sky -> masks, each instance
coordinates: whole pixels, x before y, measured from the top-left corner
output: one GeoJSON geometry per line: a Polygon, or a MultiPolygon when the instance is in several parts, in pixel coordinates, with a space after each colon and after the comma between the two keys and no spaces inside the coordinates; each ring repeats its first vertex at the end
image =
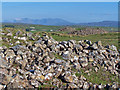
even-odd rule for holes
{"type": "Polygon", "coordinates": [[[0,0],[3,2],[119,2],[119,0],[0,0]]]}
{"type": "Polygon", "coordinates": [[[60,18],[66,20],[70,22],[78,23],[91,22],[108,21],[117,21],[118,19],[118,2],[2,2],[2,17],[3,21],[6,20],[11,20],[23,18],[39,19],[48,18],[60,18]]]}

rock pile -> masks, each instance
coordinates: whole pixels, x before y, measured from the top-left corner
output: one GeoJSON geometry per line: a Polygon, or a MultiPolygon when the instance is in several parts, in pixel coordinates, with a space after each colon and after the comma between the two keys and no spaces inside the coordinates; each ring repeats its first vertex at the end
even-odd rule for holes
{"type": "Polygon", "coordinates": [[[67,27],[60,29],[57,31],[61,31],[70,32],[75,31],[77,29],[70,27],[67,27]]]}
{"type": "Polygon", "coordinates": [[[113,84],[98,84],[90,82],[87,78],[84,77],[84,75],[81,75],[82,69],[85,69],[84,73],[88,75],[92,74],[90,72],[94,71],[97,73],[102,67],[104,71],[107,71],[117,77],[119,76],[120,70],[120,63],[119,54],[115,46],[114,45],[110,46],[110,45],[103,47],[101,41],[98,41],[94,43],[88,40],[75,41],[75,40],[64,41],[60,41],[60,42],[56,41],[51,37],[46,36],[48,35],[43,35],[43,37],[39,37],[38,40],[33,43],[34,44],[27,42],[26,41],[27,45],[17,45],[10,48],[8,48],[4,46],[0,47],[0,89],[3,88],[7,88],[8,90],[12,88],[26,88],[24,89],[31,88],[45,87],[44,86],[48,87],[61,88],[71,88],[92,89],[113,88],[118,88],[119,86],[118,81],[113,82],[113,84]]]}
{"type": "Polygon", "coordinates": [[[83,30],[77,30],[69,32],[68,34],[81,35],[85,35],[98,34],[103,34],[108,32],[104,30],[99,28],[97,29],[87,28],[83,30]]]}

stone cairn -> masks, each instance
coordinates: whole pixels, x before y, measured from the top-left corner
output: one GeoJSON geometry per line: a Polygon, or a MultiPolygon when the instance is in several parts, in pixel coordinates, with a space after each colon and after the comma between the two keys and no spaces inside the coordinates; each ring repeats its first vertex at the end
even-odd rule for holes
{"type": "Polygon", "coordinates": [[[87,28],[85,29],[72,31],[67,34],[80,35],[90,35],[99,34],[103,34],[108,33],[108,32],[104,30],[99,28],[95,29],[89,28],[87,28]]]}
{"type": "MultiPolygon", "coordinates": [[[[57,89],[59,88],[63,88],[65,89],[69,88],[90,89],[101,89],[105,88],[109,89],[110,88],[115,88],[113,89],[119,88],[119,85],[116,80],[112,85],[108,84],[105,85],[101,84],[97,84],[89,82],[83,75],[77,76],[76,73],[81,73],[81,68],[90,67],[94,67],[96,73],[101,67],[106,71],[107,71],[116,76],[119,76],[120,70],[120,64],[119,53],[114,45],[103,46],[100,40],[94,43],[88,40],[74,41],[76,40],[62,41],[57,41],[52,38],[53,37],[48,37],[45,33],[43,36],[38,38],[34,43],[26,42],[26,45],[18,45],[8,48],[5,46],[1,46],[0,49],[0,89],[4,88],[10,90],[8,89],[15,88],[25,88],[23,89],[32,88],[37,88],[44,85],[52,85],[47,87],[53,87],[57,89]]],[[[92,69],[88,69],[85,73],[90,74],[89,72],[92,72],[92,69]]]]}

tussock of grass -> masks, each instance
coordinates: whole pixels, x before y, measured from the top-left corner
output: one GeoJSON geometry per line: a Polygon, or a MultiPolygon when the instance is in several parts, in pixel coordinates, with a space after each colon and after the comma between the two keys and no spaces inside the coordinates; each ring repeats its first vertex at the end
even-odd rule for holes
{"type": "Polygon", "coordinates": [[[62,56],[59,55],[54,53],[55,58],[58,59],[63,59],[62,56]]]}
{"type": "Polygon", "coordinates": [[[53,88],[58,87],[53,85],[48,84],[46,85],[41,85],[40,84],[39,89],[42,88],[53,88]]]}
{"type": "Polygon", "coordinates": [[[114,83],[112,82],[116,82],[120,83],[119,78],[117,76],[113,75],[109,72],[108,71],[104,71],[103,68],[99,69],[98,72],[95,72],[93,69],[90,73],[90,75],[89,75],[86,73],[85,72],[86,69],[81,68],[80,72],[81,70],[81,73],[76,72],[76,74],[75,75],[79,77],[82,75],[87,79],[87,81],[98,84],[109,84],[107,83],[112,84],[114,83]]]}

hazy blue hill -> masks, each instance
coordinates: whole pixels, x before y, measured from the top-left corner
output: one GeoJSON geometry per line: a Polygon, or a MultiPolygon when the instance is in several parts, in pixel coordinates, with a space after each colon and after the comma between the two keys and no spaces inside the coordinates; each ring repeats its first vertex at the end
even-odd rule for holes
{"type": "Polygon", "coordinates": [[[117,27],[118,26],[118,22],[116,21],[105,21],[97,22],[83,23],[73,23],[62,19],[56,18],[51,18],[37,19],[22,18],[20,19],[18,19],[11,21],[6,20],[5,22],[20,23],[32,24],[47,25],[59,26],[64,25],[75,25],[90,26],[97,26],[112,27],[117,27]]]}
{"type": "Polygon", "coordinates": [[[23,18],[19,20],[14,20],[13,23],[23,23],[34,24],[47,25],[72,25],[73,23],[67,21],[62,19],[57,18],[53,19],[52,18],[38,19],[31,19],[27,18],[23,18]]]}
{"type": "Polygon", "coordinates": [[[85,23],[80,23],[77,25],[81,25],[92,26],[98,26],[111,27],[117,27],[118,26],[118,22],[116,21],[103,21],[101,22],[97,22],[85,23]]]}
{"type": "MultiPolygon", "coordinates": [[[[50,19],[42,19],[40,20],[40,24],[45,25],[69,25],[74,24],[65,20],[57,18],[55,19],[48,18],[50,19]]],[[[39,23],[38,22],[38,24],[39,24],[39,23]]]]}

